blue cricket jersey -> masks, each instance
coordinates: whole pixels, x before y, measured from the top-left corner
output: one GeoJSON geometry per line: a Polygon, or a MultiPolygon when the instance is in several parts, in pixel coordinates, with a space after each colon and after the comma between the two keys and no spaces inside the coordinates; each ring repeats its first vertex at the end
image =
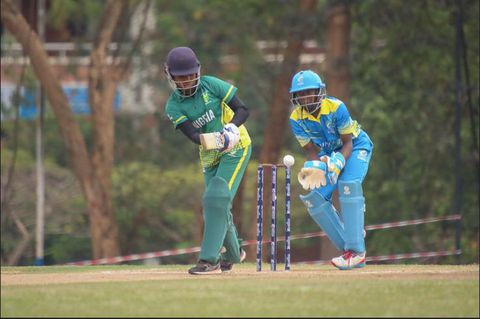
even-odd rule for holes
{"type": "Polygon", "coordinates": [[[317,118],[315,117],[298,106],[291,113],[289,122],[293,133],[300,144],[303,147],[311,141],[314,145],[318,146],[320,150],[317,156],[330,155],[332,151],[339,151],[343,145],[340,135],[345,134],[352,134],[352,138],[353,150],[363,149],[371,152],[373,144],[366,132],[362,130],[357,121],[352,120],[346,106],[341,100],[328,96],[322,100],[320,111],[317,118]]]}

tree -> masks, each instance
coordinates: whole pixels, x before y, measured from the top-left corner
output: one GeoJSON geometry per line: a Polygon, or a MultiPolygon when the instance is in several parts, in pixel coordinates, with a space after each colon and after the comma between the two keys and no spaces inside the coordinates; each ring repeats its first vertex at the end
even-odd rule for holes
{"type": "Polygon", "coordinates": [[[350,57],[349,52],[351,24],[350,5],[346,2],[337,2],[331,6],[327,12],[326,33],[326,79],[328,94],[338,98],[348,105],[349,93],[350,71],[350,57]]]}
{"type": "Polygon", "coordinates": [[[58,80],[48,62],[48,57],[38,37],[15,6],[11,0],[1,0],[1,20],[7,29],[21,45],[30,59],[33,69],[45,92],[58,123],[71,163],[72,169],[81,186],[87,205],[89,217],[93,258],[115,256],[120,253],[118,241],[118,229],[112,206],[111,183],[110,177],[113,162],[114,132],[113,100],[116,88],[128,68],[129,63],[122,62],[116,58],[112,64],[108,60],[107,47],[124,11],[129,7],[129,1],[118,1],[110,0],[106,2],[92,52],[90,56],[91,62],[89,80],[89,100],[92,113],[93,145],[90,155],[85,140],[70,108],[68,100],[62,89],[58,80]]]}
{"type": "MultiPolygon", "coordinates": [[[[283,143],[289,115],[287,106],[289,105],[288,92],[292,75],[298,67],[303,47],[303,42],[311,35],[308,31],[308,28],[303,29],[301,24],[293,28],[293,32],[290,32],[286,35],[287,39],[287,46],[283,54],[284,57],[279,74],[275,77],[275,84],[272,92],[274,92],[271,103],[268,107],[268,119],[266,124],[263,145],[260,156],[260,163],[276,163],[279,158],[283,143]]],[[[308,21],[308,16],[313,14],[317,5],[317,1],[307,0],[298,1],[298,14],[308,21]]]]}
{"type": "MultiPolygon", "coordinates": [[[[297,14],[302,16],[302,22],[298,22],[291,30],[282,36],[286,38],[287,45],[283,52],[283,60],[280,65],[278,74],[276,74],[274,80],[273,95],[267,111],[268,115],[264,133],[263,144],[259,158],[259,163],[277,163],[279,159],[281,151],[284,145],[284,140],[285,134],[289,131],[288,126],[289,110],[288,105],[290,104],[288,94],[292,75],[294,74],[300,63],[300,57],[304,47],[304,41],[308,39],[311,35],[311,28],[307,27],[310,19],[315,18],[315,14],[317,5],[317,1],[313,0],[303,0],[297,3],[297,14]]],[[[255,238],[256,220],[252,218],[251,224],[249,228],[249,238],[255,238]]],[[[264,212],[268,211],[267,209],[271,196],[269,192],[265,192],[264,207],[264,212]]],[[[264,178],[267,182],[271,177],[271,171],[267,168],[264,172],[264,178]]],[[[267,229],[269,219],[265,218],[263,228],[267,229]]],[[[252,217],[256,206],[252,202],[252,217]]],[[[252,200],[256,201],[255,196],[252,200]]]]}
{"type": "MultiPolygon", "coordinates": [[[[327,94],[338,98],[348,105],[349,96],[350,68],[350,60],[349,51],[350,41],[351,23],[350,6],[348,2],[336,2],[329,7],[326,16],[326,32],[325,36],[326,42],[326,74],[325,78],[327,86],[327,94]]],[[[330,241],[325,238],[322,240],[321,255],[321,259],[329,259],[339,254],[336,248],[332,245],[330,241]]],[[[338,190],[335,190],[332,197],[332,202],[339,212],[340,206],[338,195],[338,190]]],[[[351,108],[349,112],[353,113],[351,108]]]]}
{"type": "MultiPolygon", "coordinates": [[[[454,166],[454,141],[453,137],[455,94],[454,60],[455,28],[453,14],[457,9],[456,2],[430,1],[411,1],[408,6],[402,1],[390,1],[381,6],[375,1],[361,1],[352,6],[352,61],[352,87],[351,103],[359,112],[357,117],[372,139],[375,146],[369,171],[364,188],[367,208],[366,219],[367,224],[387,221],[413,219],[428,216],[442,216],[456,213],[451,207],[454,191],[454,177],[459,167],[454,166]],[[421,34],[411,30],[422,30],[421,34]]],[[[435,225],[367,234],[368,249],[372,255],[400,251],[439,249],[449,250],[453,245],[454,229],[450,223],[441,226],[435,225]]],[[[462,260],[478,260],[478,218],[479,204],[478,175],[475,170],[475,158],[478,154],[473,147],[462,147],[463,209],[462,260]]],[[[479,43],[478,39],[479,29],[478,19],[479,1],[463,1],[465,18],[465,32],[474,100],[478,101],[479,87],[478,61],[479,43]]],[[[470,145],[469,122],[470,113],[464,107],[462,131],[462,145],[470,145]]],[[[474,122],[478,127],[478,102],[474,122]]]]}

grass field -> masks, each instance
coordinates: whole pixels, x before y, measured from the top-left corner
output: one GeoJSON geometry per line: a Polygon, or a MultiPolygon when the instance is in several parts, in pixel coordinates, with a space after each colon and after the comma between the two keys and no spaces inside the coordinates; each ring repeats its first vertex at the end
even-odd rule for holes
{"type": "Polygon", "coordinates": [[[186,273],[189,265],[161,266],[7,267],[1,267],[1,317],[31,316],[38,317],[249,317],[360,317],[410,316],[427,317],[479,317],[479,265],[453,266],[427,265],[369,265],[365,268],[351,271],[339,271],[330,266],[293,265],[291,272],[270,272],[267,264],[261,273],[256,273],[254,264],[236,265],[233,272],[214,276],[191,276],[186,273]]]}

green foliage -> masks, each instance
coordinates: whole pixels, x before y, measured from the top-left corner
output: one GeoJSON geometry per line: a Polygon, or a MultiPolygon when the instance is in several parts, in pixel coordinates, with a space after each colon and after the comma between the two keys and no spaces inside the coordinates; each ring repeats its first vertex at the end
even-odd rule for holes
{"type": "MultiPolygon", "coordinates": [[[[462,208],[462,262],[478,262],[479,202],[478,155],[472,145],[471,119],[478,129],[479,73],[479,2],[475,0],[464,1],[464,24],[473,108],[473,120],[466,104],[466,95],[462,93],[462,166],[454,168],[454,58],[455,32],[453,14],[457,2],[396,0],[382,2],[368,0],[352,2],[351,73],[351,96],[348,107],[352,115],[369,134],[375,145],[372,161],[364,186],[367,207],[366,224],[370,224],[452,214],[455,172],[461,169],[463,185],[462,208]]],[[[245,178],[241,236],[247,239],[248,230],[254,223],[256,161],[261,150],[267,107],[276,94],[289,94],[285,92],[272,92],[278,65],[266,62],[257,46],[258,41],[284,39],[295,32],[307,32],[322,46],[328,1],[319,1],[314,22],[298,16],[297,3],[277,0],[259,1],[249,0],[239,1],[200,0],[196,1],[156,1],[156,32],[152,39],[153,53],[141,59],[140,66],[150,70],[152,65],[162,66],[167,53],[173,46],[186,45],[194,47],[202,64],[202,73],[218,76],[239,86],[238,95],[250,109],[250,116],[246,124],[252,138],[253,150],[245,178]],[[225,56],[236,56],[239,67],[230,69],[225,56]]],[[[147,115],[116,114],[115,168],[112,176],[114,207],[119,224],[122,254],[196,246],[201,229],[201,200],[203,184],[196,147],[163,116],[163,105],[159,105],[158,113],[147,115]]],[[[48,112],[45,124],[45,150],[48,181],[47,205],[51,206],[47,221],[47,259],[53,263],[89,258],[87,213],[81,192],[68,168],[69,161],[56,121],[48,112]]],[[[367,236],[368,255],[454,249],[454,223],[446,222],[381,231],[370,231],[367,236]]],[[[34,194],[35,122],[22,120],[20,124],[13,206],[32,232],[34,228],[35,198],[34,194]]],[[[292,234],[319,231],[298,198],[304,192],[296,182],[296,177],[305,157],[295,138],[288,131],[282,155],[292,153],[297,161],[292,173],[292,234]]],[[[75,16],[81,20],[88,17],[89,27],[98,23],[102,1],[52,1],[50,18],[62,25],[75,16]]],[[[2,201],[2,262],[21,237],[12,220],[6,219],[2,201]]],[[[14,122],[2,120],[2,128],[8,137],[2,150],[2,186],[12,157],[14,122]]],[[[92,137],[89,117],[76,116],[90,149],[92,137]]],[[[149,81],[164,95],[170,92],[165,79],[157,74],[149,81]]],[[[186,262],[191,255],[161,260],[165,263],[186,262]]],[[[292,242],[295,248],[308,246],[312,242],[300,240],[292,242]]],[[[283,192],[279,190],[279,212],[283,212],[283,192]]],[[[436,262],[453,263],[453,258],[439,258],[436,262]]],[[[31,73],[27,73],[28,83],[34,85],[31,73]]],[[[283,185],[283,173],[279,173],[279,185],[283,185]]],[[[30,252],[25,263],[30,263],[32,256],[30,252]]],[[[281,49],[275,46],[272,53],[281,49]]]]}
{"type": "MultiPolygon", "coordinates": [[[[46,187],[45,208],[45,260],[46,264],[67,262],[76,258],[84,259],[90,257],[90,247],[83,244],[89,241],[89,230],[83,197],[79,188],[78,183],[70,171],[57,165],[52,159],[47,157],[45,161],[45,183],[46,187]]],[[[2,207],[1,240],[1,246],[2,264],[15,250],[23,237],[19,222],[29,234],[31,239],[35,238],[36,212],[36,184],[35,161],[32,155],[25,149],[19,149],[17,155],[15,163],[12,170],[12,161],[13,153],[10,149],[4,148],[1,153],[2,207]],[[7,181],[12,172],[11,178],[7,189],[7,181]]],[[[33,264],[35,253],[32,239],[31,249],[27,249],[24,253],[20,263],[24,265],[33,264]]]]}
{"type": "Polygon", "coordinates": [[[45,240],[45,245],[47,249],[45,253],[45,264],[61,264],[73,261],[91,259],[91,242],[90,237],[87,232],[82,236],[77,236],[70,233],[64,234],[49,234],[45,240]]]}
{"type": "Polygon", "coordinates": [[[54,0],[50,2],[51,6],[47,12],[48,14],[47,21],[58,30],[67,29],[73,32],[74,37],[77,33],[84,33],[92,34],[97,28],[98,21],[101,14],[104,3],[104,1],[94,0],[54,0]]]}
{"type": "MultiPolygon", "coordinates": [[[[452,201],[454,190],[454,173],[461,169],[464,183],[463,210],[465,237],[478,236],[478,178],[474,165],[470,165],[474,150],[470,148],[469,123],[468,113],[464,112],[464,124],[462,128],[463,162],[462,167],[453,167],[454,144],[453,133],[454,109],[454,59],[455,29],[451,17],[456,7],[447,3],[431,1],[421,2],[410,1],[408,6],[404,1],[389,1],[380,6],[374,1],[363,1],[354,6],[352,37],[352,72],[353,76],[351,105],[374,142],[375,147],[369,174],[365,183],[367,202],[367,223],[389,220],[410,219],[431,216],[452,215],[452,201]],[[423,31],[413,33],[412,28],[423,31]]],[[[412,249],[396,235],[392,241],[382,236],[369,240],[369,251],[374,254],[379,250],[390,251],[412,249]]],[[[476,86],[474,93],[478,102],[478,72],[472,72],[478,69],[478,35],[467,33],[468,55],[477,55],[477,59],[470,59],[470,73],[476,86]]],[[[403,230],[401,238],[413,239],[417,249],[432,236],[443,238],[447,235],[446,230],[423,232],[419,229],[415,231],[403,230]]],[[[465,21],[465,30],[478,29],[478,20],[471,17],[465,21]]],[[[467,1],[466,12],[478,12],[478,2],[467,1]]],[[[466,260],[471,260],[472,254],[469,247],[464,247],[466,260]]],[[[450,245],[444,248],[453,249],[453,236],[450,232],[450,245]]]]}
{"type": "MultiPolygon", "coordinates": [[[[48,109],[45,116],[43,133],[44,137],[44,147],[46,159],[45,160],[48,166],[50,162],[55,163],[65,168],[69,168],[69,162],[68,155],[66,151],[64,141],[59,129],[56,118],[54,118],[52,111],[48,109]]],[[[35,120],[20,120],[18,128],[18,147],[29,154],[33,160],[35,156],[35,148],[36,130],[37,124],[35,120]]],[[[82,115],[76,115],[76,119],[79,124],[82,133],[86,141],[88,149],[92,147],[92,136],[90,119],[86,116],[82,115]]],[[[6,120],[2,122],[2,129],[6,133],[5,144],[7,149],[13,149],[15,142],[14,138],[15,134],[15,126],[13,120],[6,120]]]]}
{"type": "MultiPolygon", "coordinates": [[[[14,164],[16,168],[21,168],[19,169],[27,168],[31,167],[33,160],[32,154],[23,149],[19,149],[17,152],[16,157],[14,164]]],[[[13,152],[7,149],[5,149],[0,153],[2,165],[2,174],[3,172],[7,173],[8,169],[10,169],[13,163],[13,159],[14,155],[13,152]]]]}
{"type": "Polygon", "coordinates": [[[139,162],[131,162],[127,164],[118,166],[112,176],[114,188],[114,205],[120,229],[122,247],[124,247],[125,253],[144,252],[161,250],[184,246],[195,246],[194,234],[199,232],[202,225],[198,225],[198,218],[197,214],[201,214],[201,209],[199,205],[203,191],[203,183],[202,176],[197,163],[193,165],[185,166],[170,170],[162,170],[157,166],[152,164],[139,162]]]}
{"type": "Polygon", "coordinates": [[[151,115],[144,115],[118,114],[116,117],[116,137],[115,158],[116,164],[121,164],[128,163],[132,161],[138,161],[154,163],[163,169],[183,166],[198,162],[198,147],[185,138],[185,137],[179,130],[175,130],[169,120],[160,113],[156,113],[151,115]]]}

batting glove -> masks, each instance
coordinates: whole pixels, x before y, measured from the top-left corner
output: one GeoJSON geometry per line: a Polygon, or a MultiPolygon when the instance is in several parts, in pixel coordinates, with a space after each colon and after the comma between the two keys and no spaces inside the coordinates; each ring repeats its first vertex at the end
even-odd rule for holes
{"type": "Polygon", "coordinates": [[[239,129],[236,125],[232,123],[229,123],[224,126],[222,133],[224,138],[224,147],[219,151],[228,151],[232,149],[239,141],[240,137],[239,129]]]}

